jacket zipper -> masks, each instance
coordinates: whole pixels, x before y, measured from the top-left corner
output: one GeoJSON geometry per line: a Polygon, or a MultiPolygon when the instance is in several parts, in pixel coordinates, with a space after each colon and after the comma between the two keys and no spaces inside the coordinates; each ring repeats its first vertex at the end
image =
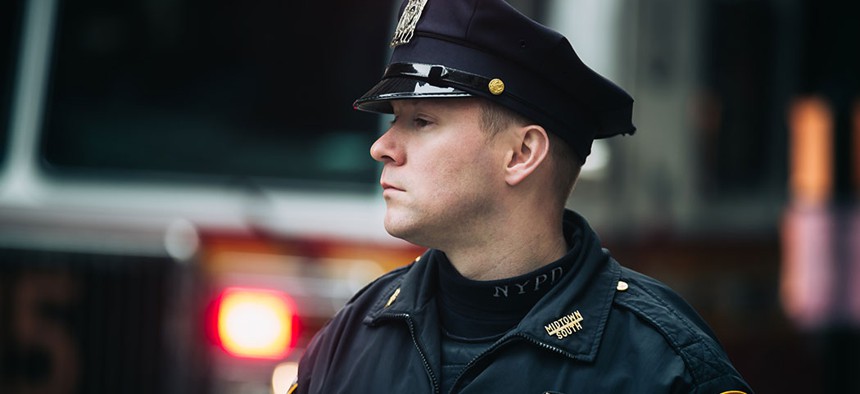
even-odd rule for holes
{"type": "Polygon", "coordinates": [[[401,314],[392,314],[382,315],[394,318],[400,318],[406,321],[414,345],[420,356],[428,376],[430,378],[432,385],[434,394],[439,394],[440,390],[439,385],[426,357],[426,356],[419,344],[415,331],[414,324],[409,314],[403,313],[401,314]]]}
{"type": "Polygon", "coordinates": [[[575,360],[577,358],[568,352],[556,347],[536,340],[519,333],[504,337],[495,343],[489,348],[471,360],[463,369],[454,382],[449,393],[450,394],[454,393],[463,376],[479,361],[483,358],[494,352],[501,347],[511,342],[515,339],[519,338],[545,349],[558,353],[575,360]]]}

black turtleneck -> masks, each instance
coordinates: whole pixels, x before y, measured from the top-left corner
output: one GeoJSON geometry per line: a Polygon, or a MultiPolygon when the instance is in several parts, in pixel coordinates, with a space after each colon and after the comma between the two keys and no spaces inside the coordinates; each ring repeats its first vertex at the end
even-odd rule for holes
{"type": "Polygon", "coordinates": [[[444,331],[442,337],[442,383],[443,393],[448,391],[465,366],[502,336],[519,323],[534,306],[566,273],[571,271],[577,253],[572,253],[580,247],[579,232],[565,227],[565,235],[569,248],[568,253],[557,261],[526,274],[512,278],[489,281],[476,281],[463,277],[443,254],[439,252],[437,291],[437,299],[440,321],[444,331]]]}
{"type": "Polygon", "coordinates": [[[473,339],[499,336],[515,326],[525,315],[560,279],[570,269],[571,259],[561,259],[527,274],[512,278],[488,281],[476,281],[463,277],[446,258],[440,258],[439,264],[438,299],[439,311],[441,323],[447,333],[460,337],[473,339]]]}

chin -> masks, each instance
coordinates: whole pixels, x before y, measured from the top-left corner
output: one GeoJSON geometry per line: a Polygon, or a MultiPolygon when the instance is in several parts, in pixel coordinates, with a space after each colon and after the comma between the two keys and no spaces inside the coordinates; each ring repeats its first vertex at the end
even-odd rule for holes
{"type": "Polygon", "coordinates": [[[406,226],[401,223],[391,223],[390,221],[386,221],[384,226],[388,234],[394,237],[402,239],[407,241],[412,242],[411,240],[414,230],[410,231],[410,226],[406,226]]]}
{"type": "Polygon", "coordinates": [[[399,220],[395,220],[389,217],[386,217],[385,224],[384,226],[388,234],[392,236],[422,247],[428,247],[422,240],[423,238],[420,230],[421,226],[415,223],[410,223],[409,221],[399,220]]]}

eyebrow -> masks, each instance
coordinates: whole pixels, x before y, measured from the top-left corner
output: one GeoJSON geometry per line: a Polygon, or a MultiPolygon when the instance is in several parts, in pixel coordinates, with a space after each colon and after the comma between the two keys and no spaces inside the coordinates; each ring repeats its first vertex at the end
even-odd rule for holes
{"type": "Polygon", "coordinates": [[[439,98],[409,99],[392,100],[392,109],[396,103],[402,107],[405,105],[414,108],[420,106],[440,107],[447,103],[457,102],[461,103],[477,99],[474,97],[459,97],[455,98],[439,98]]]}

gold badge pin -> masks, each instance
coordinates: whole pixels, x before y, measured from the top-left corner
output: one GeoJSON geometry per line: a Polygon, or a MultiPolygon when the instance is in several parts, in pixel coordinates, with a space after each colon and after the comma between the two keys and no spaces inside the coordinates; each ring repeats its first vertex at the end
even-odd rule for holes
{"type": "Polygon", "coordinates": [[[387,308],[394,303],[400,292],[400,288],[398,287],[390,297],[385,305],[385,308],[387,308]]]}
{"type": "Polygon", "coordinates": [[[399,45],[405,44],[410,42],[414,34],[415,29],[425,6],[428,0],[409,0],[400,18],[395,30],[394,36],[390,44],[391,47],[395,47],[399,45]]]}
{"type": "Polygon", "coordinates": [[[500,95],[504,92],[505,86],[504,82],[501,79],[495,78],[488,82],[488,88],[491,94],[496,95],[500,95]]]}
{"type": "Polygon", "coordinates": [[[559,339],[563,339],[566,337],[583,329],[581,324],[584,319],[578,310],[546,325],[545,329],[550,336],[555,336],[559,339]]]}

